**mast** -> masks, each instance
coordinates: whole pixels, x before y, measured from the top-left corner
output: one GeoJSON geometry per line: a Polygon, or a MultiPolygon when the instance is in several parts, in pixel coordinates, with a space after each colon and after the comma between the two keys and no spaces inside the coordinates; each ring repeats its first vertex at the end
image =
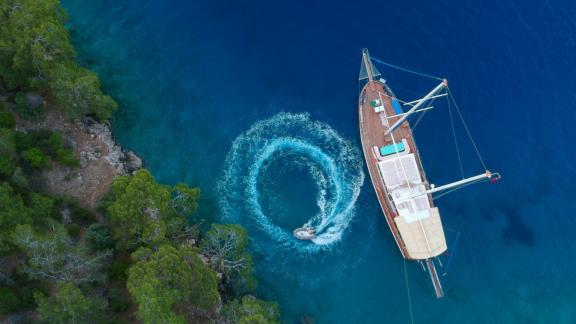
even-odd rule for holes
{"type": "MultiPolygon", "coordinates": [[[[368,49],[366,48],[364,48],[362,53],[363,57],[363,67],[365,70],[367,74],[368,80],[369,82],[373,81],[374,76],[373,73],[372,67],[372,63],[370,59],[368,49]]],[[[361,73],[362,75],[362,70],[361,73]]]]}
{"type": "Polygon", "coordinates": [[[447,87],[448,83],[446,79],[445,79],[425,96],[422,99],[418,100],[416,104],[397,121],[388,129],[385,135],[388,135],[396,129],[413,113],[425,103],[434,96],[440,91],[447,87]]]}

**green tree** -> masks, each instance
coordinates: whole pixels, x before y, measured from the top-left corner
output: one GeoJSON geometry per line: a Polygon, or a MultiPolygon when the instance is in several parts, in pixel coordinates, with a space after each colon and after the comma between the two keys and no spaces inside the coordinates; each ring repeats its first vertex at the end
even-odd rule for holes
{"type": "Polygon", "coordinates": [[[178,249],[168,245],[161,245],[155,253],[145,249],[136,253],[134,257],[139,259],[129,270],[127,286],[130,293],[138,306],[138,317],[146,323],[185,323],[185,317],[181,314],[176,313],[174,307],[177,305],[181,306],[190,305],[197,310],[207,312],[215,312],[219,306],[220,302],[215,274],[203,264],[195,252],[190,248],[182,247],[178,249]]]}
{"type": "Polygon", "coordinates": [[[94,251],[103,251],[114,248],[114,242],[110,232],[106,225],[98,223],[94,223],[88,227],[86,234],[86,238],[90,243],[94,251]]]}
{"type": "Polygon", "coordinates": [[[23,152],[22,156],[33,168],[40,169],[48,167],[49,163],[49,158],[45,155],[41,149],[37,148],[32,148],[23,152]]]}
{"type": "Polygon", "coordinates": [[[125,176],[117,177],[112,185],[113,201],[107,208],[108,215],[112,226],[114,237],[119,240],[121,244],[126,244],[135,239],[146,242],[159,242],[163,240],[165,232],[164,223],[170,216],[170,201],[171,203],[170,191],[164,186],[158,184],[147,170],[139,170],[132,176],[125,176]]]}
{"type": "Polygon", "coordinates": [[[22,191],[25,191],[29,189],[29,185],[28,180],[21,167],[16,167],[12,176],[10,180],[11,184],[13,185],[15,189],[22,191]]]}
{"type": "Polygon", "coordinates": [[[253,265],[251,255],[247,250],[248,240],[248,236],[246,230],[239,225],[231,225],[213,224],[211,228],[206,234],[201,246],[203,253],[209,257],[210,265],[215,271],[223,273],[226,277],[227,281],[232,284],[237,293],[242,293],[251,291],[256,288],[256,281],[253,275],[253,265]]]}
{"type": "Polygon", "coordinates": [[[56,281],[70,282],[76,284],[99,281],[104,279],[101,271],[104,264],[111,254],[111,251],[108,251],[91,254],[82,242],[74,243],[70,238],[64,226],[60,224],[52,224],[49,231],[42,235],[37,233],[28,225],[21,225],[17,226],[12,237],[14,242],[28,257],[28,263],[21,267],[21,271],[27,274],[33,279],[44,279],[56,281]]]}
{"type": "Polygon", "coordinates": [[[117,108],[117,104],[111,97],[102,93],[100,82],[96,74],[86,69],[80,68],[72,64],[58,64],[50,71],[51,87],[51,91],[59,104],[66,109],[69,115],[74,118],[87,114],[94,114],[98,119],[103,120],[109,119],[111,115],[117,108]]]}
{"type": "Polygon", "coordinates": [[[197,201],[200,196],[200,188],[191,188],[187,185],[183,183],[178,183],[172,190],[172,204],[175,209],[179,213],[184,216],[188,216],[196,212],[198,205],[197,201]]]}
{"type": "Polygon", "coordinates": [[[2,154],[8,157],[13,157],[16,151],[16,140],[15,133],[13,130],[0,128],[0,154],[2,154]]]}
{"type": "Polygon", "coordinates": [[[74,118],[86,114],[94,114],[100,119],[108,119],[112,112],[117,109],[117,105],[111,97],[102,93],[100,83],[97,76],[92,72],[78,66],[75,62],[75,52],[71,44],[69,34],[65,27],[67,16],[59,0],[5,0],[0,3],[0,16],[2,23],[0,27],[0,73],[10,88],[21,87],[25,90],[34,90],[49,91],[61,106],[74,118]]]}
{"type": "Polygon", "coordinates": [[[0,13],[3,22],[0,26],[0,45],[4,50],[0,52],[0,72],[4,77],[9,87],[15,88],[19,86],[26,88],[45,88],[48,83],[46,75],[46,70],[51,68],[56,62],[72,60],[75,54],[65,27],[66,15],[58,0],[4,0],[0,5],[0,13]]]}
{"type": "Polygon", "coordinates": [[[14,172],[15,168],[15,165],[11,157],[5,154],[0,154],[0,177],[7,177],[11,176],[14,172]]]}
{"type": "Polygon", "coordinates": [[[252,296],[248,295],[243,297],[241,301],[237,300],[233,300],[224,306],[221,315],[221,322],[225,324],[270,324],[279,323],[279,309],[276,303],[259,300],[252,296]]]}
{"type": "Polygon", "coordinates": [[[31,213],[29,209],[25,207],[22,198],[17,194],[13,190],[7,183],[0,183],[0,254],[9,251],[11,247],[10,240],[10,235],[17,226],[21,224],[31,224],[32,220],[31,213]]]}
{"type": "Polygon", "coordinates": [[[28,206],[31,210],[31,215],[33,219],[34,224],[47,224],[52,220],[55,213],[54,206],[54,201],[52,198],[36,193],[30,193],[29,202],[28,206]]]}
{"type": "Polygon", "coordinates": [[[15,124],[14,116],[9,112],[4,111],[0,110],[0,128],[7,128],[11,129],[14,128],[15,124]]]}
{"type": "Polygon", "coordinates": [[[53,297],[46,297],[40,293],[34,294],[38,305],[37,310],[37,315],[41,322],[48,323],[97,323],[103,316],[104,305],[101,300],[93,298],[87,298],[78,287],[70,283],[60,282],[56,284],[57,291],[53,297]]]}

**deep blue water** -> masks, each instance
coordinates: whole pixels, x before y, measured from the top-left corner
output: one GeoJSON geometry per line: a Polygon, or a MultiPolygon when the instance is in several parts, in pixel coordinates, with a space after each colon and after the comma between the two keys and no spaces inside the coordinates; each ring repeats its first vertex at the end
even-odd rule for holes
{"type": "MultiPolygon", "coordinates": [[[[114,119],[115,134],[123,145],[138,152],[159,180],[168,184],[182,181],[203,187],[204,196],[199,217],[243,223],[251,233],[261,296],[279,301],[284,322],[293,323],[308,315],[319,323],[408,323],[410,319],[403,263],[379,209],[368,178],[362,183],[356,106],[361,48],[368,47],[374,56],[449,79],[450,85],[489,168],[501,172],[504,179],[496,185],[478,184],[437,200],[449,238],[461,233],[455,249],[452,241],[450,265],[443,280],[447,296],[436,301],[427,276],[415,262],[406,264],[415,323],[576,323],[576,244],[576,216],[571,205],[576,187],[574,131],[576,100],[576,3],[572,1],[382,1],[338,1],[278,2],[272,1],[64,0],[70,15],[70,28],[82,62],[99,73],[106,90],[122,104],[114,119]],[[319,249],[281,238],[284,233],[316,216],[337,222],[347,228],[331,244],[319,249]],[[265,150],[270,150],[270,158],[257,160],[265,150]],[[263,226],[257,215],[261,213],[270,226],[263,226]],[[325,199],[325,210],[318,206],[319,199],[325,199]]],[[[415,132],[429,178],[438,184],[460,177],[446,107],[440,105],[425,116],[415,132]]],[[[412,99],[436,84],[381,66],[381,71],[401,98],[412,99]]],[[[466,174],[482,171],[459,127],[466,174]]]]}

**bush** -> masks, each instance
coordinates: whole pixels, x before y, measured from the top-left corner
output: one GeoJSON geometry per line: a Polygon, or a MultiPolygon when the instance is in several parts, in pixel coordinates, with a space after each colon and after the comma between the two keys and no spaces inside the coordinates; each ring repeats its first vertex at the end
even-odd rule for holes
{"type": "Polygon", "coordinates": [[[109,305],[110,309],[114,312],[122,312],[128,310],[130,306],[130,303],[125,300],[122,296],[120,290],[116,288],[112,288],[110,291],[109,296],[109,305]]]}
{"type": "Polygon", "coordinates": [[[75,202],[68,205],[71,209],[72,213],[72,218],[75,222],[87,224],[97,222],[97,219],[95,215],[91,212],[79,206],[75,202]]]}
{"type": "Polygon", "coordinates": [[[10,129],[15,127],[15,121],[14,117],[11,113],[4,111],[0,111],[0,128],[10,128],[10,129]]]}
{"type": "Polygon", "coordinates": [[[14,163],[11,158],[7,155],[4,154],[0,154],[0,177],[10,177],[14,173],[15,167],[14,163]]]}
{"type": "Polygon", "coordinates": [[[23,152],[22,157],[34,168],[38,169],[42,169],[47,168],[49,164],[49,160],[47,156],[45,155],[43,151],[38,148],[34,147],[23,152]]]}
{"type": "Polygon", "coordinates": [[[44,116],[44,110],[41,106],[35,107],[30,106],[26,97],[25,93],[19,92],[15,97],[15,102],[14,109],[17,114],[23,119],[33,121],[37,121],[41,120],[44,116]]]}
{"type": "Polygon", "coordinates": [[[56,157],[57,161],[64,165],[73,167],[77,167],[80,166],[80,160],[74,156],[73,151],[68,149],[62,148],[61,148],[56,151],[56,157]]]}
{"type": "Polygon", "coordinates": [[[0,316],[6,315],[19,309],[20,303],[18,296],[8,288],[4,287],[0,287],[0,316]]]}
{"type": "Polygon", "coordinates": [[[28,191],[30,186],[27,178],[23,171],[21,167],[16,167],[14,172],[12,175],[10,183],[14,186],[13,187],[20,191],[28,191]]]}
{"type": "Polygon", "coordinates": [[[114,246],[114,242],[112,238],[111,234],[107,227],[103,224],[96,223],[89,226],[87,230],[86,238],[90,243],[92,247],[95,251],[102,251],[108,249],[112,249],[114,246]]]}
{"type": "Polygon", "coordinates": [[[15,132],[14,135],[14,142],[16,151],[21,152],[30,149],[34,147],[34,140],[32,136],[27,133],[21,132],[15,132]]]}
{"type": "Polygon", "coordinates": [[[64,147],[64,139],[60,133],[53,132],[44,142],[50,148],[52,152],[56,152],[60,149],[64,147]]]}
{"type": "Polygon", "coordinates": [[[77,224],[74,223],[66,225],[66,229],[69,235],[74,238],[78,238],[80,234],[81,230],[81,226],[77,224]]]}
{"type": "Polygon", "coordinates": [[[127,271],[131,264],[127,261],[119,260],[113,260],[107,270],[107,275],[109,280],[111,281],[126,282],[127,278],[127,271]]]}

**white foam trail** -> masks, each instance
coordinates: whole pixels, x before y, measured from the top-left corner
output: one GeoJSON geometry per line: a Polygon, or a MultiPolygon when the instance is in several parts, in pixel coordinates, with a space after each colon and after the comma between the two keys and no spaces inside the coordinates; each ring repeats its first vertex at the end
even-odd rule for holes
{"type": "Polygon", "coordinates": [[[323,123],[311,121],[308,114],[279,113],[271,118],[257,122],[247,131],[236,138],[224,164],[224,173],[218,184],[218,188],[223,216],[226,221],[241,223],[259,228],[280,245],[306,252],[314,252],[328,247],[341,239],[343,233],[354,216],[354,206],[364,180],[362,164],[358,150],[329,126],[323,123]],[[258,189],[259,178],[264,167],[274,160],[282,157],[286,152],[295,153],[307,157],[306,162],[310,174],[316,183],[318,191],[316,199],[319,211],[316,215],[311,215],[306,224],[316,228],[317,237],[310,242],[300,241],[292,237],[292,230],[279,227],[264,213],[260,204],[260,193],[258,189]]]}

